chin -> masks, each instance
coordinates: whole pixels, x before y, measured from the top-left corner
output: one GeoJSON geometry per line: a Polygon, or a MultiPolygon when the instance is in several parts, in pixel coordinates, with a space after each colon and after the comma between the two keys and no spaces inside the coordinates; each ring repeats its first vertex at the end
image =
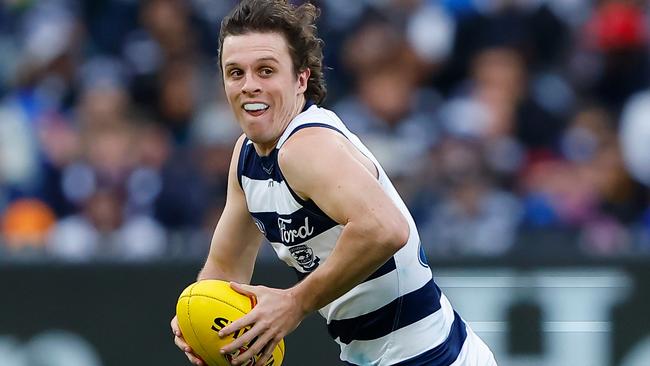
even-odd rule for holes
{"type": "Polygon", "coordinates": [[[261,131],[257,131],[253,129],[246,129],[245,128],[244,133],[248,139],[255,143],[260,144],[264,144],[272,140],[269,136],[261,131]]]}
{"type": "Polygon", "coordinates": [[[243,129],[244,132],[249,139],[256,143],[265,143],[274,140],[274,135],[273,137],[268,128],[269,126],[265,123],[261,123],[250,123],[246,125],[243,129]]]}

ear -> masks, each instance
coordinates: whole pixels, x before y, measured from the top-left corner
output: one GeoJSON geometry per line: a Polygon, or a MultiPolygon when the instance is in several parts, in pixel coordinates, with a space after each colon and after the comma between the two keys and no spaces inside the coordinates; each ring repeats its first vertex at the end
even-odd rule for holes
{"type": "Polygon", "coordinates": [[[306,69],[299,72],[298,75],[297,79],[298,85],[298,90],[297,90],[299,94],[305,92],[307,88],[309,77],[310,79],[311,72],[309,68],[306,68],[306,69]]]}

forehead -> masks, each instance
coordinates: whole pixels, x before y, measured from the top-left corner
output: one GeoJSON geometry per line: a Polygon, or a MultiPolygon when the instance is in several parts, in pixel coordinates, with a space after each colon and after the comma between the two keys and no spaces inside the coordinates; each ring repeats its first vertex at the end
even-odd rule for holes
{"type": "Polygon", "coordinates": [[[284,36],[279,33],[272,32],[266,33],[253,32],[240,35],[229,35],[225,37],[222,47],[222,63],[224,67],[230,64],[240,64],[251,63],[261,59],[273,58],[281,62],[290,61],[289,49],[284,36]]]}

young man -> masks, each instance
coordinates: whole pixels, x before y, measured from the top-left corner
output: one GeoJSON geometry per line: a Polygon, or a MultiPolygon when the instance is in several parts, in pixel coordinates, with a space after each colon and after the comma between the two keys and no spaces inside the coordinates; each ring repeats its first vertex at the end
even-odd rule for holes
{"type": "MultiPolygon", "coordinates": [[[[226,206],[215,230],[207,261],[198,278],[229,280],[236,291],[257,297],[258,303],[250,313],[220,331],[224,336],[251,324],[251,329],[221,350],[227,354],[256,338],[251,348],[233,360],[232,365],[240,364],[257,354],[262,354],[256,365],[263,365],[279,341],[296,328],[307,314],[317,310],[326,318],[330,334],[341,347],[341,360],[351,365],[496,365],[491,352],[454,311],[435,283],[423,253],[413,219],[377,161],[334,113],[318,106],[325,96],[322,68],[321,42],[316,36],[314,22],[318,11],[309,3],[296,8],[281,0],[244,0],[222,22],[220,38],[220,63],[227,99],[244,133],[236,144],[231,162],[226,206]],[[295,269],[303,279],[291,289],[277,289],[249,285],[263,233],[280,258],[295,269]]],[[[202,364],[184,341],[174,317],[171,323],[176,343],[194,364],[202,364]]]]}

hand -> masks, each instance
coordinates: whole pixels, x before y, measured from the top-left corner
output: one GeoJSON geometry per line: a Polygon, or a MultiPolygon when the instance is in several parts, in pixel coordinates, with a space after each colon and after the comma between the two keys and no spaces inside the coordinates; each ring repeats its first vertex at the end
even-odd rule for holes
{"type": "Polygon", "coordinates": [[[180,348],[185,354],[191,363],[200,366],[206,365],[198,356],[194,354],[191,348],[185,341],[178,325],[178,321],[175,315],[171,322],[171,326],[174,336],[174,342],[178,348],[180,348]]]}
{"type": "Polygon", "coordinates": [[[239,349],[243,346],[256,339],[249,349],[232,360],[232,365],[238,365],[261,353],[260,357],[254,366],[263,366],[271,356],[276,346],[287,334],[296,329],[307,314],[302,309],[297,299],[290,290],[275,289],[262,286],[254,286],[239,284],[231,282],[231,288],[238,292],[247,296],[256,296],[257,304],[249,313],[225,327],[219,332],[219,336],[223,337],[247,326],[252,326],[249,330],[221,349],[222,354],[229,354],[239,349]]]}

